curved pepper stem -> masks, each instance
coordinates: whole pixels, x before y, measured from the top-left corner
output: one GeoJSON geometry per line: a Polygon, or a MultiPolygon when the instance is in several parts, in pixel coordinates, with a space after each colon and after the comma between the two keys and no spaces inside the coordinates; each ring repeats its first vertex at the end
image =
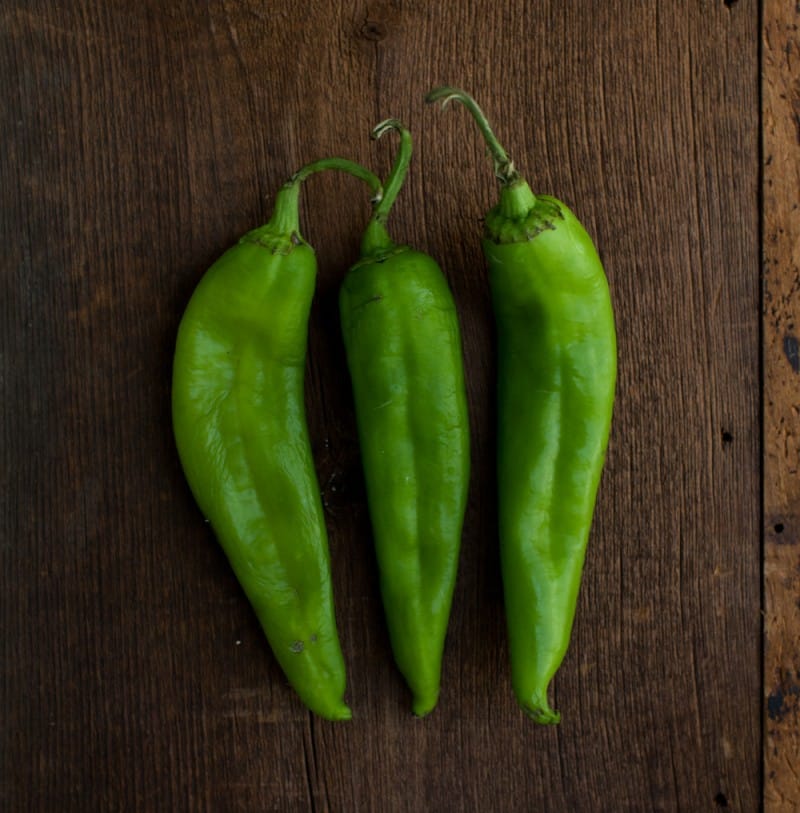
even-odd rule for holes
{"type": "Polygon", "coordinates": [[[411,133],[399,120],[389,118],[375,126],[371,134],[373,140],[380,139],[386,132],[393,131],[399,133],[401,141],[397,156],[389,176],[384,186],[383,198],[377,203],[373,212],[373,218],[385,224],[391,209],[405,181],[410,163],[413,147],[411,133]]]}
{"type": "Polygon", "coordinates": [[[410,132],[399,120],[390,118],[376,125],[371,134],[374,140],[381,138],[386,132],[395,131],[400,135],[400,146],[389,176],[384,184],[383,195],[374,207],[372,216],[362,239],[361,250],[362,256],[373,255],[391,249],[394,245],[385,226],[392,207],[406,179],[413,149],[413,144],[410,132]]]}
{"type": "Polygon", "coordinates": [[[382,183],[376,175],[360,164],[346,159],[333,157],[322,159],[309,163],[292,175],[286,185],[292,185],[302,183],[311,175],[321,171],[334,170],[347,173],[367,183],[373,194],[372,203],[376,205],[381,202],[384,195],[382,183]]]}
{"type": "Polygon", "coordinates": [[[485,115],[477,103],[469,94],[462,90],[447,86],[443,86],[430,91],[425,97],[426,103],[442,102],[442,108],[446,107],[449,102],[456,100],[465,106],[475,120],[483,136],[493,160],[495,175],[503,187],[508,186],[520,179],[519,173],[494,134],[485,115]]]}
{"type": "Polygon", "coordinates": [[[318,172],[329,170],[345,172],[365,182],[372,192],[372,205],[377,205],[383,199],[383,188],[380,179],[368,169],[357,163],[343,158],[329,157],[309,163],[296,172],[281,186],[276,195],[272,216],[266,224],[250,232],[242,239],[271,245],[276,242],[281,252],[289,251],[292,243],[303,242],[299,226],[299,186],[310,176],[318,172]]]}
{"type": "Polygon", "coordinates": [[[532,211],[536,203],[536,198],[527,183],[517,170],[493,132],[484,113],[473,98],[464,91],[450,87],[440,87],[429,92],[425,98],[426,102],[442,101],[443,107],[453,100],[459,101],[466,107],[476,122],[483,136],[494,164],[494,173],[501,185],[500,200],[497,209],[504,218],[515,221],[524,220],[532,211]]]}

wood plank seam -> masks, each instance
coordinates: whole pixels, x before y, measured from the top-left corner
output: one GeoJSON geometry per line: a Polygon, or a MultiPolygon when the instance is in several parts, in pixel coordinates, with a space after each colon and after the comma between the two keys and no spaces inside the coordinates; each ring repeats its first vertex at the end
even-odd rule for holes
{"type": "Polygon", "coordinates": [[[763,666],[763,808],[770,813],[800,810],[800,600],[800,491],[798,475],[798,419],[800,412],[798,393],[798,295],[800,291],[800,150],[800,4],[776,0],[764,0],[762,27],[762,107],[763,209],[762,224],[763,274],[762,307],[763,437],[763,530],[764,565],[763,582],[764,631],[763,666]]]}

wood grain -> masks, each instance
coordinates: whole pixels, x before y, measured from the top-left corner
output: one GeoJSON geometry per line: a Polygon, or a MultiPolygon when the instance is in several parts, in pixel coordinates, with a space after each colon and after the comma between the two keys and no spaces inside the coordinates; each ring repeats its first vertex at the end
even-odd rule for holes
{"type": "Polygon", "coordinates": [[[0,134],[0,232],[2,236],[2,517],[0,807],[7,810],[656,811],[757,808],[761,800],[761,479],[759,344],[759,3],[755,0],[678,0],[666,3],[507,0],[492,7],[399,0],[292,3],[227,0],[161,2],[7,0],[0,12],[0,134]],[[405,120],[416,137],[416,158],[391,222],[394,235],[437,257],[448,277],[461,315],[473,438],[473,475],[439,709],[417,721],[392,660],[381,610],[336,301],[344,270],[355,257],[369,202],[354,181],[333,176],[313,178],[304,192],[303,226],[319,253],[320,273],[310,337],[307,408],[329,525],[338,621],[348,669],[353,722],[338,726],[310,717],[289,689],[228,566],[190,497],[172,442],[169,408],[171,354],[180,314],[203,271],[239,234],[267,219],[278,183],[304,162],[332,153],[355,158],[385,174],[395,145],[368,141],[370,127],[390,114],[405,120]],[[532,188],[564,198],[595,237],[609,276],[619,330],[619,398],[571,648],[554,687],[562,726],[537,729],[516,708],[510,688],[495,526],[492,325],[479,239],[482,215],[496,198],[490,164],[463,110],[425,107],[423,93],[443,82],[463,86],[480,100],[532,188]]]}
{"type": "Polygon", "coordinates": [[[763,19],[763,153],[764,223],[763,246],[764,470],[764,597],[765,609],[764,682],[764,810],[780,813],[800,810],[800,485],[798,451],[798,428],[800,420],[798,333],[800,282],[800,68],[797,55],[800,50],[800,5],[766,1],[763,19]]]}

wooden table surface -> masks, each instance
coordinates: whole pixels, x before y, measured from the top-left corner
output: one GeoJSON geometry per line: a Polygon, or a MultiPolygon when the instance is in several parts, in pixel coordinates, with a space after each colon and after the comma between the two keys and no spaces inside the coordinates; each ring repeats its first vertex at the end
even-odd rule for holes
{"type": "Polygon", "coordinates": [[[800,810],[800,490],[798,486],[798,311],[800,252],[800,7],[788,0],[680,0],[668,3],[506,0],[500,3],[351,2],[96,0],[7,0],[0,10],[0,227],[3,240],[0,369],[3,399],[0,756],[0,809],[11,811],[667,811],[800,810]],[[244,231],[266,221],[277,186],[304,162],[333,153],[354,158],[386,175],[396,143],[370,143],[370,127],[388,115],[403,119],[416,137],[415,161],[392,218],[393,235],[437,257],[450,283],[462,323],[472,435],[472,480],[439,706],[428,719],[412,718],[407,690],[393,664],[381,607],[337,309],[337,289],[357,250],[369,203],[355,182],[337,175],[313,178],[303,191],[303,231],[318,251],[320,270],[311,324],[306,392],[309,424],[325,504],[352,722],[332,724],[309,715],[288,687],[231,570],[188,492],[169,425],[171,358],[179,318],[204,269],[244,231]],[[464,110],[425,107],[423,93],[443,82],[465,87],[478,98],[533,190],[555,194],[573,207],[597,243],[610,280],[619,331],[619,395],[571,646],[553,689],[563,724],[539,728],[521,714],[511,694],[497,549],[493,430],[494,342],[480,237],[482,215],[497,197],[490,165],[464,110]]]}

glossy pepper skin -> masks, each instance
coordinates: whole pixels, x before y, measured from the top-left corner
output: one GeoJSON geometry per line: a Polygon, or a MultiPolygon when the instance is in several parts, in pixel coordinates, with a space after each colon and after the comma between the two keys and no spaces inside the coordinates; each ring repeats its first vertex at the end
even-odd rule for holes
{"type": "Polygon", "coordinates": [[[345,668],[335,621],[327,535],[305,416],[304,389],[308,318],[314,291],[317,265],[314,251],[298,233],[298,179],[280,189],[271,221],[246,235],[214,263],[198,284],[179,325],[173,372],[172,407],[174,432],[181,463],[196,501],[215,532],[287,678],[305,704],[320,716],[333,720],[350,719],[351,713],[344,701],[345,668]]]}
{"type": "Polygon", "coordinates": [[[498,389],[497,457],[500,549],[514,693],[525,712],[540,724],[557,723],[561,716],[548,704],[547,689],[568,650],[587,544],[610,431],[616,380],[616,335],[608,282],[592,241],[568,206],[552,197],[534,194],[512,166],[473,100],[461,91],[444,88],[429,94],[429,100],[454,98],[465,104],[478,122],[495,159],[495,171],[501,183],[500,202],[487,214],[482,245],[488,268],[497,335],[498,389]]]}
{"type": "Polygon", "coordinates": [[[440,268],[429,255],[393,243],[382,225],[405,174],[411,147],[409,134],[399,123],[390,121],[376,128],[375,134],[398,128],[403,139],[400,156],[362,244],[362,256],[346,276],[340,292],[341,323],[354,396],[354,401],[384,608],[395,660],[413,695],[413,712],[420,717],[430,712],[438,702],[443,652],[457,570],[469,475],[469,433],[460,334],[453,298],[440,268]]]}

